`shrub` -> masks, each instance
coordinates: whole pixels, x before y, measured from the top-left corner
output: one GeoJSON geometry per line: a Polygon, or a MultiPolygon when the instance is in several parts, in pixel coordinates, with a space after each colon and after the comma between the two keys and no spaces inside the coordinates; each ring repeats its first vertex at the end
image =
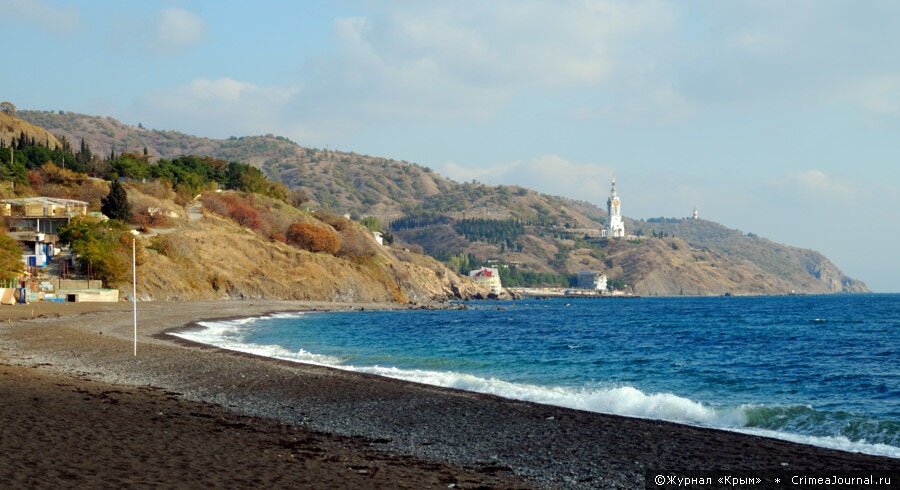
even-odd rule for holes
{"type": "Polygon", "coordinates": [[[169,228],[173,227],[175,223],[173,219],[161,212],[152,214],[147,209],[133,214],[129,222],[143,229],[148,228],[169,228]]]}
{"type": "Polygon", "coordinates": [[[382,227],[380,221],[376,217],[372,216],[368,216],[361,219],[360,223],[367,228],[372,231],[382,231],[382,227]]]}
{"type": "Polygon", "coordinates": [[[209,193],[203,195],[203,203],[206,208],[212,212],[232,219],[242,226],[250,228],[258,231],[263,223],[258,212],[255,208],[252,196],[242,196],[235,194],[219,194],[209,193]]]}
{"type": "Polygon", "coordinates": [[[314,216],[321,221],[331,226],[338,231],[343,231],[351,226],[351,222],[347,218],[331,213],[319,210],[314,213],[314,216]]]}
{"type": "MultiPolygon", "coordinates": [[[[127,226],[123,223],[115,220],[101,221],[88,217],[77,217],[64,227],[60,229],[59,236],[61,242],[70,246],[77,257],[83,272],[92,271],[94,277],[100,279],[108,285],[113,286],[126,281],[130,275],[131,255],[131,245],[133,238],[127,226]]],[[[142,262],[143,255],[141,247],[138,242],[138,264],[142,262]]]]}
{"type": "Polygon", "coordinates": [[[17,278],[23,272],[22,251],[17,241],[4,232],[0,232],[0,279],[5,285],[17,278]]]}
{"type": "Polygon", "coordinates": [[[222,216],[228,216],[228,208],[227,204],[219,195],[213,194],[204,194],[202,200],[204,207],[212,213],[222,216]]]}
{"type": "Polygon", "coordinates": [[[367,229],[354,226],[348,226],[340,231],[341,239],[341,245],[337,255],[342,258],[350,260],[359,261],[373,257],[377,254],[378,246],[367,229]]]}
{"type": "Polygon", "coordinates": [[[327,228],[309,223],[299,222],[291,225],[288,230],[287,237],[288,243],[312,252],[319,252],[335,255],[341,247],[341,240],[334,232],[327,228]]]}
{"type": "Polygon", "coordinates": [[[260,228],[260,220],[258,212],[251,206],[245,203],[235,203],[229,207],[229,216],[242,226],[253,229],[257,229],[260,228]]]}

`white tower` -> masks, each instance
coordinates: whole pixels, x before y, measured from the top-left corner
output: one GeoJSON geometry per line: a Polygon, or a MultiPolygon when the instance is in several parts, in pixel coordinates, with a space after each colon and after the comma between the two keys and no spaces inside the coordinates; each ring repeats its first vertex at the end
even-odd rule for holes
{"type": "Polygon", "coordinates": [[[699,219],[699,212],[697,207],[694,207],[692,217],[692,219],[696,220],[699,219]]]}
{"type": "Polygon", "coordinates": [[[621,213],[621,202],[617,194],[615,178],[613,178],[611,192],[607,202],[609,219],[609,223],[607,229],[607,236],[611,238],[616,238],[625,237],[625,231],[624,224],[621,213]]]}

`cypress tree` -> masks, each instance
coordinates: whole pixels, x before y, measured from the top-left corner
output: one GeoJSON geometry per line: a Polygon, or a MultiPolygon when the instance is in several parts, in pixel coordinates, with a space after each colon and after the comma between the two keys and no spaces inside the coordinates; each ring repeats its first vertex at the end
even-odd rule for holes
{"type": "Polygon", "coordinates": [[[129,203],[127,197],[127,193],[123,185],[117,180],[113,180],[109,194],[105,197],[101,199],[101,212],[109,218],[126,222],[131,219],[131,212],[129,203]]]}

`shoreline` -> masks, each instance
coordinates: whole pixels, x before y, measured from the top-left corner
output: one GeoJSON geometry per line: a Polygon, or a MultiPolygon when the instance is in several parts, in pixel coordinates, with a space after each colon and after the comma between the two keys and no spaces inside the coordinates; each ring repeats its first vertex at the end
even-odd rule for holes
{"type": "MultiPolygon", "coordinates": [[[[235,355],[261,359],[277,363],[312,365],[363,376],[374,376],[379,378],[461,392],[488,396],[511,401],[519,401],[544,406],[574,410],[601,415],[618,416],[642,420],[666,422],[697,428],[708,429],[783,441],[808,446],[850,453],[855,453],[894,459],[900,463],[900,456],[894,456],[883,452],[896,453],[896,447],[875,443],[868,443],[850,440],[841,441],[831,436],[816,436],[749,427],[704,425],[700,422],[694,422],[623,413],[605,412],[576,407],[502,395],[474,389],[467,389],[434,383],[428,383],[390,375],[367,372],[364,366],[343,366],[299,359],[290,359],[231,348],[183,337],[179,333],[199,331],[210,328],[200,323],[207,322],[225,322],[247,319],[258,319],[262,320],[281,314],[300,314],[310,312],[353,311],[365,311],[365,309],[345,309],[343,310],[276,310],[261,315],[224,317],[199,320],[180,327],[174,327],[157,334],[157,338],[189,347],[205,349],[218,349],[235,355]]],[[[314,356],[321,355],[314,352],[308,352],[314,356]]],[[[395,310],[404,308],[391,308],[395,310]]]]}
{"type": "Polygon", "coordinates": [[[4,364],[39,365],[39,370],[128,387],[149,386],[175,393],[185,402],[214,404],[236,415],[255,417],[338,437],[360,437],[381,441],[382,451],[459,468],[494,468],[492,475],[508,478],[503,485],[585,488],[603,486],[628,488],[642,483],[644,472],[652,468],[684,469],[781,470],[784,463],[797,470],[898,470],[900,463],[897,459],[828,449],[741,433],[654,420],[587,412],[360,373],[237,352],[168,335],[172,331],[196,326],[196,322],[261,316],[281,312],[348,310],[351,306],[371,309],[386,305],[300,302],[245,301],[235,302],[143,303],[144,325],[139,334],[138,359],[131,358],[131,312],[118,305],[89,312],[0,324],[4,364]]]}

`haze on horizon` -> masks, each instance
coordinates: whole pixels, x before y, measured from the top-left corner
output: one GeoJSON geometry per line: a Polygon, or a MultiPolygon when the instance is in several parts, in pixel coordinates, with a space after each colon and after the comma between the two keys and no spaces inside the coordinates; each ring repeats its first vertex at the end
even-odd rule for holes
{"type": "Polygon", "coordinates": [[[900,2],[678,2],[613,0],[457,2],[254,2],[220,1],[107,2],[32,0],[0,0],[3,38],[17,40],[6,59],[0,97],[24,109],[63,110],[116,117],[128,123],[213,137],[270,133],[287,136],[305,146],[333,148],[418,162],[457,180],[516,184],[604,205],[611,176],[616,174],[625,214],[631,217],[688,216],[695,205],[703,217],[784,243],[822,251],[850,276],[863,280],[875,291],[900,291],[900,255],[895,252],[900,235],[900,167],[895,161],[900,153],[900,31],[900,2]]]}

